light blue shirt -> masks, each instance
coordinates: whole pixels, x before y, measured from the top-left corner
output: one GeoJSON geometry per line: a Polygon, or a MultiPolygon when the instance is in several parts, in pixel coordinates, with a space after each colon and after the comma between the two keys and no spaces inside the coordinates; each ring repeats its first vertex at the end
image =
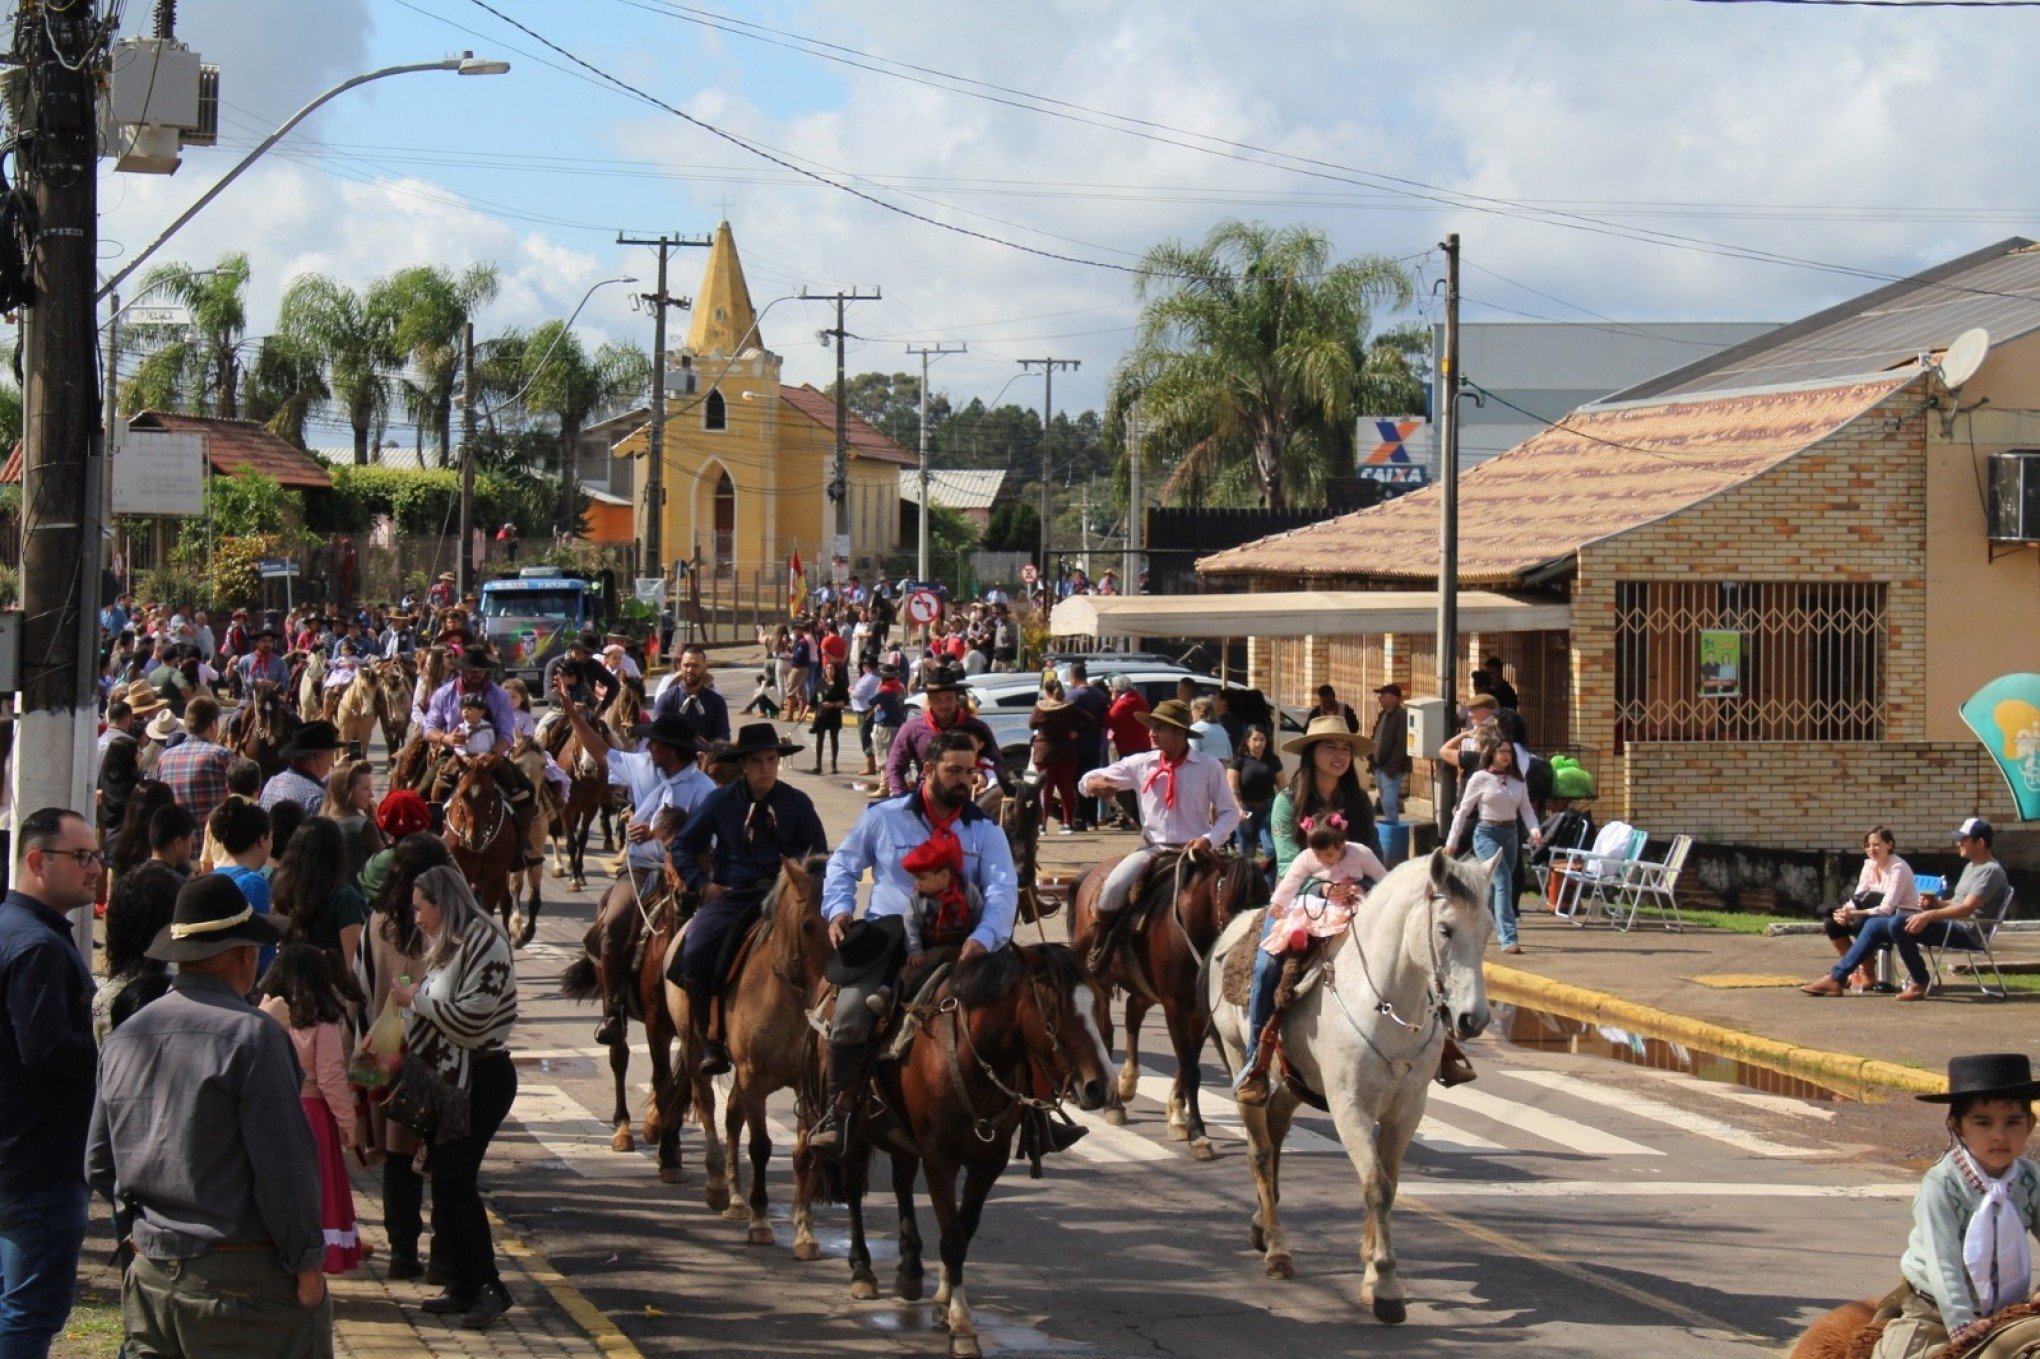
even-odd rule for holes
{"type": "MultiPolygon", "coordinates": [[[[855,914],[858,883],[868,869],[873,875],[873,885],[865,911],[866,918],[907,915],[915,898],[915,881],[901,865],[910,851],[930,838],[930,826],[922,814],[919,788],[909,794],[871,805],[829,859],[823,891],[822,912],[830,920],[855,914]]],[[[1018,888],[1010,844],[1002,828],[973,803],[968,803],[954,825],[964,853],[964,881],[980,890],[985,902],[982,921],[969,937],[990,951],[1003,947],[1011,938],[1017,910],[1018,888]]]]}
{"type": "MultiPolygon", "coordinates": [[[[685,817],[716,785],[691,761],[670,778],[660,772],[647,751],[631,752],[611,749],[607,757],[608,783],[625,789],[632,808],[630,824],[652,826],[665,808],[675,808],[685,817]]],[[[629,845],[628,858],[632,867],[655,869],[664,864],[667,852],[660,840],[654,838],[629,845]]]]}

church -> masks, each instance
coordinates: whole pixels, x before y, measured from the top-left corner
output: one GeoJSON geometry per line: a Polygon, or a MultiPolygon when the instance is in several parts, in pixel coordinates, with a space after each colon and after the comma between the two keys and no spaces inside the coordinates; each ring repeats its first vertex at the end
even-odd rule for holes
{"type": "MultiPolygon", "coordinates": [[[[834,508],[828,496],[835,450],[834,399],[811,386],[782,386],[782,357],[766,348],[729,223],[725,219],[716,229],[683,347],[666,355],[667,412],[663,438],[665,497],[662,539],[667,560],[698,557],[703,573],[746,579],[756,570],[779,571],[797,553],[811,581],[827,579],[834,508]]],[[[849,569],[869,579],[900,546],[900,468],[917,466],[916,457],[852,412],[846,417],[849,569]]],[[[643,542],[649,431],[641,411],[610,452],[628,463],[637,537],[643,542]]]]}

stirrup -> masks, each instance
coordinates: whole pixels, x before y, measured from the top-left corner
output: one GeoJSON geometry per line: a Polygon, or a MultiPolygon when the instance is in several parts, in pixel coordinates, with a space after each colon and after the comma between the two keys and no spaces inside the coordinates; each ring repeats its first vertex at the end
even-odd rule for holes
{"type": "Polygon", "coordinates": [[[703,1052],[697,1067],[698,1074],[709,1076],[728,1074],[733,1068],[726,1046],[721,1042],[713,1039],[706,1039],[704,1043],[703,1052]]]}
{"type": "Polygon", "coordinates": [[[1266,1068],[1257,1065],[1242,1074],[1233,1091],[1236,1102],[1242,1106],[1257,1107],[1265,1104],[1269,1098],[1270,1088],[1266,1068]]]}

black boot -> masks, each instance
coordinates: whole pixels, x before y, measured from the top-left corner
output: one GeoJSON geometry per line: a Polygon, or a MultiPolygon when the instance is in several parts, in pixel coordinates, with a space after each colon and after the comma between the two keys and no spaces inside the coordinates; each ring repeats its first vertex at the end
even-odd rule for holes
{"type": "Polygon", "coordinates": [[[594,1035],[595,1042],[603,1046],[612,1046],[623,1039],[627,1032],[627,1020],[613,1005],[605,1009],[604,1016],[594,1035]]]}
{"type": "Polygon", "coordinates": [[[863,1073],[865,1050],[862,1044],[830,1044],[825,1078],[824,1113],[809,1137],[809,1148],[819,1154],[832,1160],[843,1155],[849,1118],[863,1073]]]}
{"type": "Polygon", "coordinates": [[[710,1076],[726,1074],[733,1068],[726,1045],[712,1034],[713,995],[704,984],[689,988],[690,1013],[692,1026],[702,1041],[702,1055],[696,1068],[699,1074],[710,1076]]]}
{"type": "Polygon", "coordinates": [[[1094,940],[1085,960],[1085,967],[1094,977],[1103,975],[1118,941],[1117,936],[1120,920],[1124,912],[1123,907],[1121,911],[1097,917],[1094,940]]]}

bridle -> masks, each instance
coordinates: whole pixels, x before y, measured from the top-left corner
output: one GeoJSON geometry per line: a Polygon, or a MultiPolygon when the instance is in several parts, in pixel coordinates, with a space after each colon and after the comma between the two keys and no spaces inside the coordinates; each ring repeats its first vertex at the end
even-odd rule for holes
{"type": "Polygon", "coordinates": [[[497,839],[508,816],[508,801],[499,788],[495,788],[495,814],[486,833],[477,838],[472,836],[473,820],[472,814],[462,817],[463,824],[454,824],[452,811],[467,811],[469,798],[458,796],[448,814],[448,824],[454,829],[462,847],[477,855],[483,852],[497,839]]]}
{"type": "MultiPolygon", "coordinates": [[[[1060,996],[1053,1012],[1043,1004],[1038,977],[1022,960],[1031,996],[1056,1059],[1056,1066],[1044,1074],[1061,1077],[1048,1083],[1054,1092],[1048,1100],[1039,1099],[1010,1087],[978,1050],[965,1023],[963,1008],[954,995],[947,996],[937,1005],[937,1013],[950,1016],[944,1049],[954,1088],[976,1138],[988,1144],[998,1140],[994,1122],[1010,1110],[1002,1110],[990,1118],[979,1114],[971,1098],[958,1055],[960,1047],[967,1049],[973,1063],[988,1082],[1008,1100],[1009,1106],[1062,1114],[1065,1097],[1077,1079],[1077,1066],[1056,1022],[1063,1010],[1060,996]]],[[[1039,1072],[1041,1065],[1030,1052],[1026,1057],[1028,1068],[1039,1072]]]]}
{"type": "MultiPolygon", "coordinates": [[[[1405,1019],[1373,977],[1357,934],[1349,935],[1363,981],[1376,998],[1371,1013],[1385,1017],[1408,1034],[1423,1034],[1417,1046],[1420,1051],[1430,1041],[1432,1027],[1445,1025],[1450,1021],[1444,975],[1445,962],[1437,931],[1437,910],[1442,892],[1427,883],[1425,925],[1429,956],[1429,970],[1423,1007],[1426,1022],[1418,1023],[1405,1019]]],[[[1377,1058],[1393,1069],[1409,1060],[1391,1058],[1377,1045],[1369,1028],[1353,1013],[1337,984],[1337,975],[1331,959],[1324,966],[1325,983],[1347,1020],[1377,1058]]]]}

